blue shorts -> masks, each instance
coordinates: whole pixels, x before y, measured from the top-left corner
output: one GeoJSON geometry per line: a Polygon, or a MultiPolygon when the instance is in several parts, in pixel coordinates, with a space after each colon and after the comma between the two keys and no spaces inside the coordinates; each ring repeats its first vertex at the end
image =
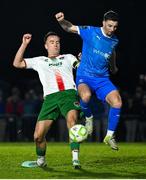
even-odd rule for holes
{"type": "Polygon", "coordinates": [[[110,80],[109,77],[91,77],[79,76],[76,78],[76,82],[77,88],[79,84],[84,84],[88,85],[88,86],[91,90],[92,92],[96,94],[97,98],[103,101],[105,101],[106,96],[112,91],[114,90],[118,90],[117,89],[114,85],[110,80]]]}

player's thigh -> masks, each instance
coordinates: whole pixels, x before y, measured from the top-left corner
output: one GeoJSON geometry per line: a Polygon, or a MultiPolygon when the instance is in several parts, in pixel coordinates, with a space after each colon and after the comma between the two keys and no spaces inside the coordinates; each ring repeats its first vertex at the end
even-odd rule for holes
{"type": "Polygon", "coordinates": [[[97,83],[97,87],[95,92],[97,97],[99,97],[97,98],[103,101],[104,102],[108,100],[106,99],[109,94],[113,91],[117,90],[117,89],[113,83],[107,78],[101,78],[97,81],[100,81],[97,83]]]}
{"type": "Polygon", "coordinates": [[[60,111],[62,115],[66,118],[67,118],[68,111],[69,112],[72,110],[80,111],[81,109],[79,103],[79,99],[77,95],[77,92],[74,90],[68,90],[64,91],[61,95],[62,95],[58,104],[59,106],[60,111]]]}
{"type": "Polygon", "coordinates": [[[56,93],[46,96],[44,101],[40,112],[38,117],[38,121],[49,120],[56,120],[58,117],[60,113],[59,110],[57,103],[58,102],[58,98],[57,93],[56,93]]]}

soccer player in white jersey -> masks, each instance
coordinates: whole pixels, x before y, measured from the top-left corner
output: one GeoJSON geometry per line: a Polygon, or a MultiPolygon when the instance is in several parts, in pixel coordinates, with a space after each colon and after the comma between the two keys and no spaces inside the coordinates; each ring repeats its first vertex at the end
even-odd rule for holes
{"type": "MultiPolygon", "coordinates": [[[[16,54],[14,59],[13,64],[16,68],[23,68],[32,69],[38,72],[39,77],[41,82],[43,86],[44,97],[44,101],[37,121],[35,130],[34,135],[34,140],[36,144],[37,164],[42,167],[46,166],[45,153],[46,155],[46,141],[45,137],[52,124],[59,116],[60,112],[65,117],[67,121],[67,126],[69,130],[74,124],[75,126],[78,116],[80,110],[76,88],[73,78],[73,74],[72,69],[78,62],[75,56],[68,54],[64,55],[60,55],[60,37],[54,32],[50,32],[45,35],[44,41],[44,46],[48,53],[48,57],[42,56],[30,58],[24,58],[23,56],[27,47],[30,42],[32,38],[32,34],[24,34],[22,39],[22,43],[16,54]]],[[[79,155],[79,149],[80,143],[70,142],[72,153],[72,157],[73,167],[77,169],[81,167],[78,157],[79,155]]]]}

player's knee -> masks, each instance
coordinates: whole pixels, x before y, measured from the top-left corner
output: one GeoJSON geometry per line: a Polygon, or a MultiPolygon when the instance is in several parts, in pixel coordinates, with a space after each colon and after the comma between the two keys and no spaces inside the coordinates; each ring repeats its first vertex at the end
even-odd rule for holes
{"type": "Polygon", "coordinates": [[[43,139],[45,139],[41,136],[37,134],[34,134],[34,142],[39,143],[43,142],[43,139]]]}
{"type": "Polygon", "coordinates": [[[81,98],[83,102],[88,103],[91,97],[91,93],[89,92],[84,92],[81,96],[81,98]]]}
{"type": "Polygon", "coordinates": [[[112,107],[117,108],[121,108],[122,106],[122,101],[117,101],[119,100],[115,101],[112,103],[112,107]]]}

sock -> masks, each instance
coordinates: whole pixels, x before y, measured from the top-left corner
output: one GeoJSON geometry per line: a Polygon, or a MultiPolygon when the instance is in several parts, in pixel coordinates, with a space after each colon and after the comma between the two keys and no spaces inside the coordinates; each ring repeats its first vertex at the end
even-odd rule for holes
{"type": "Polygon", "coordinates": [[[90,103],[85,103],[84,101],[80,100],[80,104],[81,108],[84,113],[85,117],[89,117],[92,116],[92,113],[89,106],[87,105],[90,103]]]}
{"type": "Polygon", "coordinates": [[[108,130],[106,135],[109,136],[113,136],[114,132],[115,131],[108,130]]]}
{"type": "Polygon", "coordinates": [[[111,107],[110,109],[108,121],[108,130],[113,131],[115,131],[117,127],[119,121],[121,108],[117,108],[111,107]]]}
{"type": "Polygon", "coordinates": [[[90,120],[93,119],[93,115],[89,116],[91,117],[86,117],[86,120],[90,120]]]}
{"type": "Polygon", "coordinates": [[[71,150],[75,150],[73,149],[79,150],[80,146],[80,144],[76,142],[71,142],[70,144],[71,150]]]}
{"type": "Polygon", "coordinates": [[[44,149],[42,149],[38,147],[36,147],[36,152],[37,156],[45,156],[46,152],[46,148],[44,149]]]}
{"type": "Polygon", "coordinates": [[[74,160],[78,160],[79,156],[79,150],[72,150],[72,158],[73,162],[74,160]]]}
{"type": "Polygon", "coordinates": [[[80,144],[76,142],[71,142],[70,145],[72,153],[72,160],[78,160],[79,156],[79,152],[80,144]]]}

